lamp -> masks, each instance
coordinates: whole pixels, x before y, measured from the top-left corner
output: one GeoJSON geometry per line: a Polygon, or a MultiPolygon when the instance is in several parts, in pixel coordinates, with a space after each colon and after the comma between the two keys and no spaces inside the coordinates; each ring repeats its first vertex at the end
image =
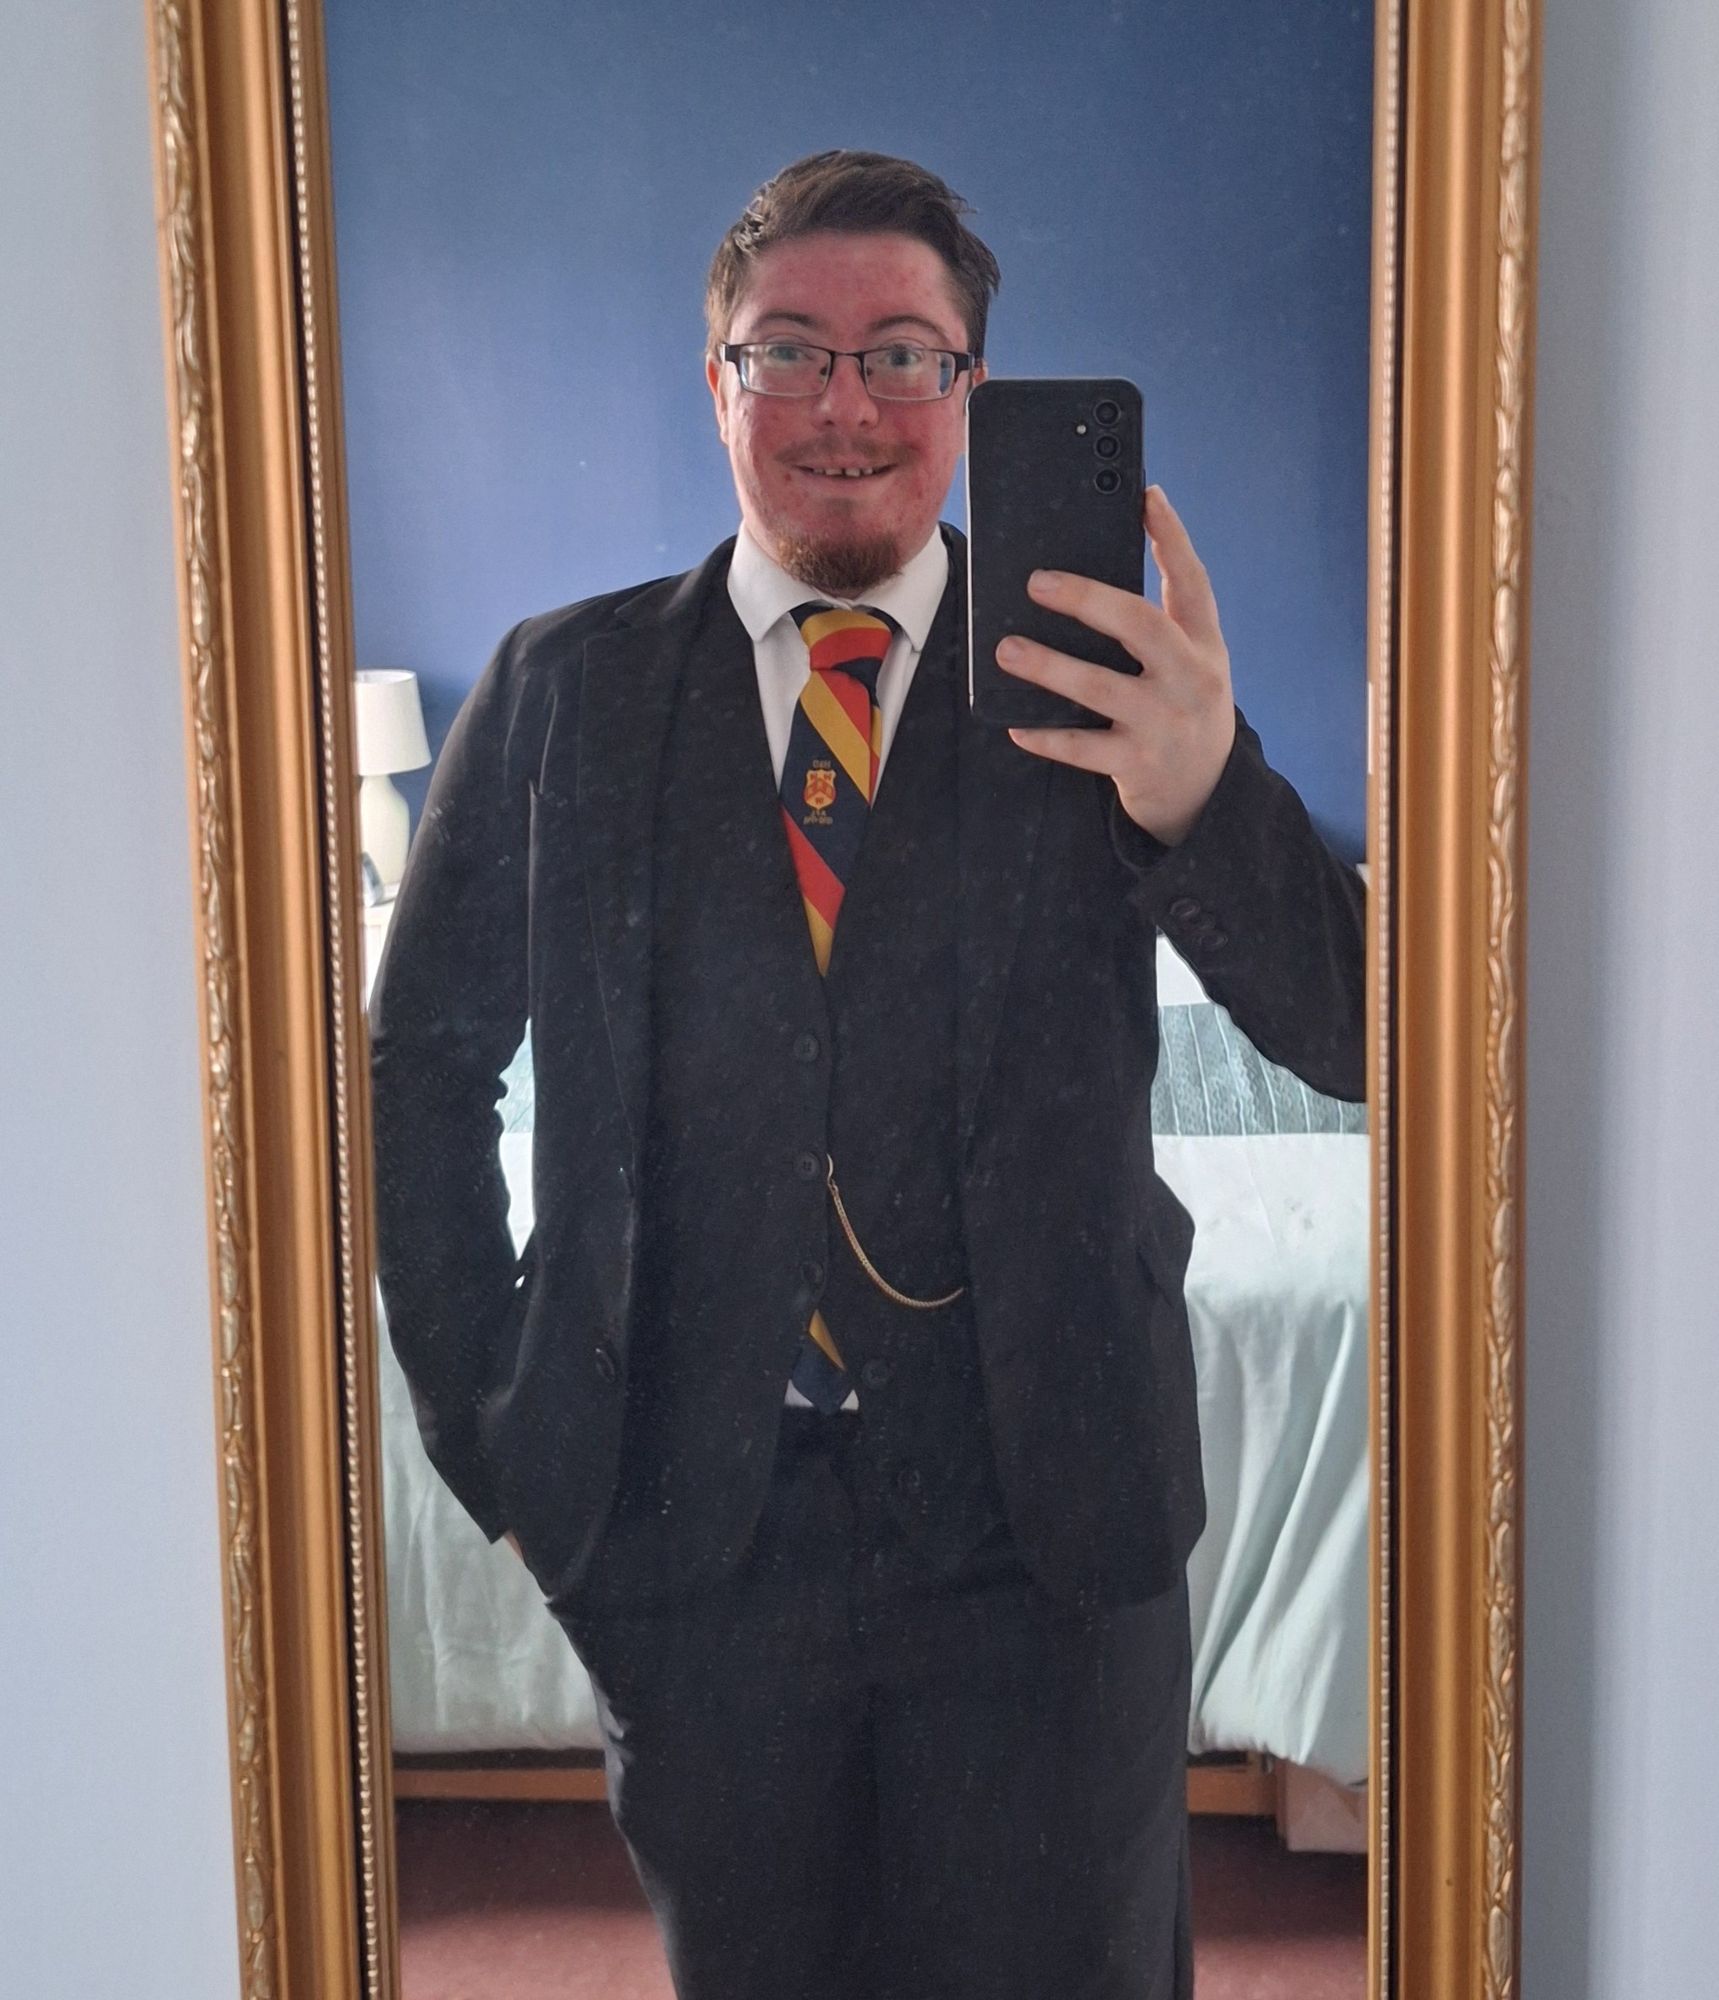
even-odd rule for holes
{"type": "Polygon", "coordinates": [[[405,864],[410,824],[407,802],[390,780],[394,773],[423,768],[431,762],[416,673],[399,669],[360,670],[355,677],[356,723],[361,843],[389,896],[396,890],[405,864]]]}

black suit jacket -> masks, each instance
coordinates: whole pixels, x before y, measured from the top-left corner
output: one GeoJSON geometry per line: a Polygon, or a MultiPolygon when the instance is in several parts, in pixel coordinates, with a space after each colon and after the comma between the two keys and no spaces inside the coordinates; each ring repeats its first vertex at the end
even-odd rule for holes
{"type": "MultiPolygon", "coordinates": [[[[442,752],[402,886],[372,1007],[380,1275],[391,1329],[433,1463],[489,1535],[515,1530],[537,1578],[553,1595],[582,1575],[614,1494],[641,1250],[640,1153],[651,1074],[652,841],[661,757],[681,672],[711,592],[725,588],[730,542],[692,572],[530,619],[507,637],[466,704],[442,752]],[[513,1255],[496,1144],[500,1077],[530,1021],[536,1074],[535,1233],[522,1258],[513,1255]]],[[[1364,909],[1359,878],[1331,856],[1244,721],[1214,795],[1186,841],[1168,850],[1125,819],[1109,781],[1035,757],[965,717],[958,753],[957,1094],[962,1226],[996,1470],[1016,1544],[1048,1588],[1088,1602],[1145,1598],[1173,1583],[1203,1522],[1194,1377],[1182,1289],[1193,1225],[1154,1170],[1149,1104],[1156,1061],[1155,929],[1164,929],[1263,1052],[1330,1094],[1364,1093],[1364,909]]],[[[745,1411],[712,1413],[764,1491],[781,1404],[778,1392],[745,1411]]],[[[964,601],[964,543],[948,529],[955,605],[964,601]]],[[[710,1532],[692,1509],[684,1533],[710,1532]]]]}

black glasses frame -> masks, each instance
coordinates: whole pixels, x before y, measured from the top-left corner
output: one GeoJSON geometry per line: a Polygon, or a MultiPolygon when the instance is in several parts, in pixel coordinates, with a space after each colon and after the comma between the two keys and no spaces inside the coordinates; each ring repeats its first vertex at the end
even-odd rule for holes
{"type": "Polygon", "coordinates": [[[864,350],[832,350],[817,343],[786,336],[743,343],[718,342],[717,351],[721,359],[736,366],[744,390],[751,393],[792,400],[808,400],[823,393],[829,387],[837,358],[854,358],[859,366],[862,380],[869,393],[881,401],[920,402],[948,399],[963,372],[972,369],[982,357],[972,352],[920,346],[913,342],[894,341],[864,350]],[[926,355],[949,359],[954,365],[949,384],[934,397],[894,397],[878,392],[867,377],[866,360],[869,355],[886,353],[910,345],[926,355]],[[749,349],[771,346],[786,338],[811,353],[823,353],[828,359],[824,377],[817,389],[804,392],[757,389],[747,380],[747,368],[743,358],[749,349]]]}

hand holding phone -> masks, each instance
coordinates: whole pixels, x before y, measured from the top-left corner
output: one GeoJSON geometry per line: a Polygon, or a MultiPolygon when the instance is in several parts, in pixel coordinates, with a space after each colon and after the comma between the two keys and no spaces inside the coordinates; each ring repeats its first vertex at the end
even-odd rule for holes
{"type": "Polygon", "coordinates": [[[1044,391],[1031,423],[969,422],[980,443],[978,480],[970,456],[970,689],[976,715],[1002,724],[1022,750],[1111,777],[1127,816],[1163,843],[1174,846],[1192,829],[1227,764],[1236,729],[1229,660],[1209,579],[1176,512],[1158,487],[1136,499],[1135,532],[1148,539],[1162,582],[1162,607],[1148,602],[1113,519],[1094,536],[1095,514],[1085,512],[1085,552],[1066,562],[1047,553],[1070,544],[1056,523],[1068,517],[1072,462],[1061,427],[1084,420],[1067,395],[1076,389],[1091,400],[1104,384],[989,384],[974,389],[969,408],[994,388],[1044,391]],[[1060,477],[1049,482],[1062,504],[1032,517],[1034,434],[1041,468],[1046,437],[1054,444],[1060,477]],[[1053,430],[1040,412],[1059,409],[1053,430]]]}

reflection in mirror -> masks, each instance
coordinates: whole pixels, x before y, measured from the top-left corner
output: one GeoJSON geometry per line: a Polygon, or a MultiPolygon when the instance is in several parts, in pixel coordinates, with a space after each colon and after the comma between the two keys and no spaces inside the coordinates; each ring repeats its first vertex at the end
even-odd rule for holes
{"type": "Polygon", "coordinates": [[[331,6],[327,24],[356,642],[373,682],[360,717],[375,1076],[383,1476],[405,1994],[1186,1994],[1197,1957],[1203,1996],[1363,1992],[1367,1762],[1367,1151],[1362,1030],[1370,19],[1298,0],[1246,25],[1195,5],[861,9],[463,8],[441,0],[410,13],[331,6]],[[967,713],[965,509],[957,467],[970,382],[992,376],[1127,377],[1142,388],[1153,599],[1063,600],[1146,662],[1138,680],[1061,684],[1111,706],[1109,735],[1013,740],[967,713]],[[923,164],[925,175],[848,161],[787,177],[734,235],[755,189],[791,161],[844,145],[923,164]],[[414,826],[403,881],[393,849],[395,779],[414,826]]]}

